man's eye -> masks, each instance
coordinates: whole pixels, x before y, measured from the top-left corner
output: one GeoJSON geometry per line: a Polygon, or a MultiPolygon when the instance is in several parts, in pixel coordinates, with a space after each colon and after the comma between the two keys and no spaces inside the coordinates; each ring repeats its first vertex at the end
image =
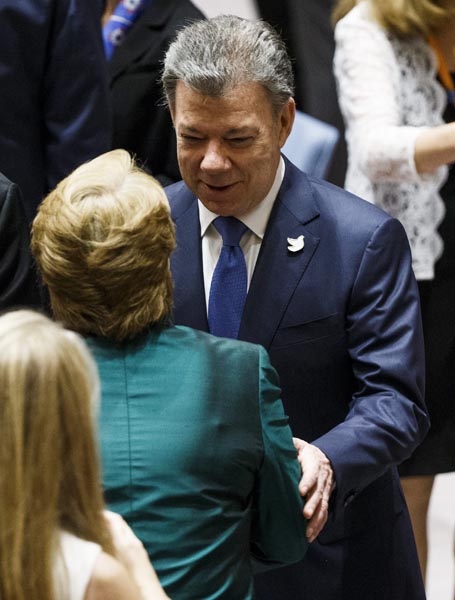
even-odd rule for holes
{"type": "Polygon", "coordinates": [[[185,141],[188,142],[196,142],[201,141],[202,138],[186,134],[180,134],[180,138],[185,141]]]}
{"type": "Polygon", "coordinates": [[[246,136],[244,137],[239,137],[231,138],[230,137],[229,142],[236,144],[244,144],[249,142],[253,139],[252,138],[251,136],[246,136]]]}

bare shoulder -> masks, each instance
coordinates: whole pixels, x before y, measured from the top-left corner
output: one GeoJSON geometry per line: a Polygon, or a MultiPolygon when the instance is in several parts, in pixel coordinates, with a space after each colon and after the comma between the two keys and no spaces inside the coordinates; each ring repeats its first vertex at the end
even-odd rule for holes
{"type": "Polygon", "coordinates": [[[103,600],[107,598],[110,600],[136,600],[140,597],[138,589],[123,565],[113,557],[106,553],[102,552],[97,559],[85,596],[84,600],[103,600]]]}

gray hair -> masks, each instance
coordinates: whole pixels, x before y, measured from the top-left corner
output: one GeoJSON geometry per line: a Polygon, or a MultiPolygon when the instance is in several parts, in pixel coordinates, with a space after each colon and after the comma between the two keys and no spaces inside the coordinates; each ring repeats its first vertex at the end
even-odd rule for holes
{"type": "Polygon", "coordinates": [[[294,93],[294,81],[292,67],[284,42],[270,25],[262,21],[251,21],[230,15],[223,15],[209,20],[195,22],[182,29],[168,49],[164,62],[162,82],[167,101],[172,109],[175,105],[176,82],[181,81],[194,90],[206,96],[217,97],[221,96],[237,85],[252,82],[261,83],[268,92],[274,110],[280,110],[294,93]]]}

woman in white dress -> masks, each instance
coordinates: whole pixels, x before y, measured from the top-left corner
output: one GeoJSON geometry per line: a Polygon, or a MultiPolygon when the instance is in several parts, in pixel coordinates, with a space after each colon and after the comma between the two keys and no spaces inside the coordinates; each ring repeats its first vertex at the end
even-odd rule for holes
{"type": "Polygon", "coordinates": [[[94,432],[98,381],[94,364],[82,340],[75,334],[67,331],[44,316],[28,310],[19,310],[0,316],[0,597],[6,600],[139,600],[163,600],[167,598],[160,586],[142,545],[119,515],[105,513],[100,482],[98,455],[94,432]]]}
{"type": "Polygon", "coordinates": [[[427,557],[426,518],[435,475],[455,470],[455,210],[455,1],[450,0],[337,0],[334,13],[336,50],[334,64],[341,110],[345,121],[348,150],[348,167],[345,188],[379,206],[400,220],[406,229],[412,252],[414,273],[419,284],[426,352],[426,400],[432,425],[428,436],[412,456],[399,467],[402,482],[414,529],[422,572],[425,577],[427,557]]]}

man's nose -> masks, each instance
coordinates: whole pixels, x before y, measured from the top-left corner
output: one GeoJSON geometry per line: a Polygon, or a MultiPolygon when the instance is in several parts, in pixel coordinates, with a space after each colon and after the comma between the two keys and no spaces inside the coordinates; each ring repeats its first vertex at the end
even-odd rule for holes
{"type": "Polygon", "coordinates": [[[221,143],[217,141],[210,141],[207,145],[203,158],[200,165],[201,170],[216,172],[224,171],[230,168],[231,164],[229,159],[226,154],[221,143]]]}

